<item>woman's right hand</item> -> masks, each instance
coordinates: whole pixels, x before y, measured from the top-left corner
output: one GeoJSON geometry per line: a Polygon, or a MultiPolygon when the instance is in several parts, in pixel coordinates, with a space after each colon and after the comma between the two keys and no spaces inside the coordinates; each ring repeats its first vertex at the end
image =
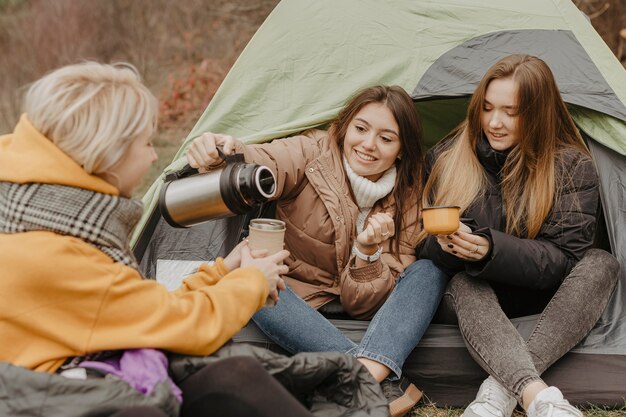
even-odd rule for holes
{"type": "Polygon", "coordinates": [[[450,235],[437,235],[436,238],[438,243],[443,251],[451,254],[463,260],[473,262],[482,260],[489,252],[490,248],[490,241],[486,238],[482,236],[473,234],[470,227],[461,222],[458,230],[450,235]]]}
{"type": "Polygon", "coordinates": [[[199,172],[207,172],[210,167],[220,164],[222,160],[217,150],[218,145],[226,156],[234,153],[236,141],[234,137],[228,135],[218,134],[207,132],[193,140],[186,154],[187,160],[190,166],[199,170],[199,172]]]}
{"type": "Polygon", "coordinates": [[[279,291],[287,289],[284,281],[281,277],[282,274],[286,274],[289,270],[288,266],[284,265],[283,262],[289,255],[288,250],[282,250],[272,255],[267,255],[267,251],[255,251],[251,253],[250,249],[248,245],[243,245],[240,247],[241,257],[240,267],[255,267],[261,270],[267,280],[269,287],[269,293],[267,301],[278,302],[279,298],[279,291]]]}

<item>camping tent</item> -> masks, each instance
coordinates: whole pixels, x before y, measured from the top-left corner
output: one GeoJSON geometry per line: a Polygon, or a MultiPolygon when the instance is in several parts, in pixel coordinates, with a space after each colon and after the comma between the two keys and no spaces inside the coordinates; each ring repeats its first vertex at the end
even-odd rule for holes
{"type": "MultiPolygon", "coordinates": [[[[187,229],[173,229],[160,219],[156,205],[165,174],[182,168],[185,145],[203,131],[226,132],[249,142],[262,142],[324,124],[333,118],[351,94],[362,87],[378,84],[398,84],[411,93],[424,124],[427,144],[436,143],[464,117],[469,96],[488,67],[503,56],[513,53],[528,53],[543,58],[552,69],[577,124],[586,137],[600,176],[607,246],[621,263],[620,280],[608,309],[588,337],[544,374],[547,381],[559,386],[574,404],[624,405],[626,394],[626,197],[626,72],[586,19],[570,0],[445,0],[433,1],[399,0],[284,0],[279,4],[246,47],[172,163],[144,196],[147,212],[135,234],[135,249],[145,271],[151,276],[160,275],[167,281],[168,266],[174,265],[179,274],[184,265],[224,254],[239,236],[241,217],[213,221],[187,229]]],[[[471,400],[485,375],[468,355],[456,326],[432,325],[406,364],[405,373],[439,405],[465,405],[471,400]]],[[[340,326],[357,339],[365,325],[358,321],[337,321],[340,326]]],[[[537,317],[515,319],[520,333],[527,335],[537,317]]],[[[264,339],[251,331],[240,337],[264,339]]]]}

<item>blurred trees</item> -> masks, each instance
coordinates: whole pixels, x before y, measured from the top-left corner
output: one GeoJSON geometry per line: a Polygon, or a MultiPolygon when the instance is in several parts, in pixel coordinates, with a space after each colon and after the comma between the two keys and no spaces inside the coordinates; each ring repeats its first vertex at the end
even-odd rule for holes
{"type": "MultiPolygon", "coordinates": [[[[136,66],[151,89],[171,104],[182,103],[185,110],[189,110],[190,104],[180,100],[191,97],[189,91],[182,92],[182,86],[202,82],[196,87],[215,91],[225,74],[250,38],[276,4],[278,0],[117,0],[0,0],[0,98],[0,132],[11,130],[19,115],[19,98],[22,93],[18,88],[38,78],[51,69],[82,60],[95,60],[103,62],[127,61],[136,66]],[[174,88],[179,89],[178,93],[169,90],[174,88]]],[[[205,107],[212,94],[198,91],[201,97],[193,97],[193,107],[205,107]]],[[[171,112],[166,117],[170,119],[179,113],[171,112]]]]}
{"type": "MultiPolygon", "coordinates": [[[[279,0],[0,0],[0,134],[11,130],[19,116],[20,88],[50,70],[63,65],[89,59],[105,62],[128,61],[138,68],[147,84],[161,100],[161,128],[177,127],[188,130],[206,106],[229,69],[245,45],[279,0]]],[[[626,27],[626,3],[622,0],[571,0],[584,12],[615,54],[626,54],[626,40],[621,41],[619,31],[626,27]]]]}
{"type": "Polygon", "coordinates": [[[620,31],[626,28],[626,2],[623,0],[573,0],[577,7],[589,17],[593,26],[616,56],[626,65],[626,45],[624,45],[624,40],[620,35],[620,31]]]}

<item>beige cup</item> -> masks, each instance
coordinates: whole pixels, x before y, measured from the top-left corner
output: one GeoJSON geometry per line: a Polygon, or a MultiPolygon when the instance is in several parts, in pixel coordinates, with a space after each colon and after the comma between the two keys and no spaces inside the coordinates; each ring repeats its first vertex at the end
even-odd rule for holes
{"type": "Polygon", "coordinates": [[[433,206],[433,207],[422,208],[423,225],[426,232],[435,235],[446,235],[455,232],[460,226],[460,206],[433,206]]]}
{"type": "Polygon", "coordinates": [[[251,250],[267,250],[269,255],[276,253],[284,248],[284,236],[286,227],[284,222],[279,220],[266,218],[258,218],[250,220],[249,227],[248,245],[251,250]]]}

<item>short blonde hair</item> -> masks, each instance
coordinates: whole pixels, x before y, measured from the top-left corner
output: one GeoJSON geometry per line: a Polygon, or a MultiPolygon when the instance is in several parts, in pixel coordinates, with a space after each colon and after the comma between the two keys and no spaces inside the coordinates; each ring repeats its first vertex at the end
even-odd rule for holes
{"type": "Polygon", "coordinates": [[[121,159],[130,144],[139,136],[145,133],[152,135],[156,130],[158,103],[155,97],[142,82],[136,69],[131,64],[121,63],[111,65],[92,62],[86,62],[60,68],[48,74],[30,86],[24,98],[24,110],[34,127],[91,174],[100,174],[105,172],[121,159]]]}

